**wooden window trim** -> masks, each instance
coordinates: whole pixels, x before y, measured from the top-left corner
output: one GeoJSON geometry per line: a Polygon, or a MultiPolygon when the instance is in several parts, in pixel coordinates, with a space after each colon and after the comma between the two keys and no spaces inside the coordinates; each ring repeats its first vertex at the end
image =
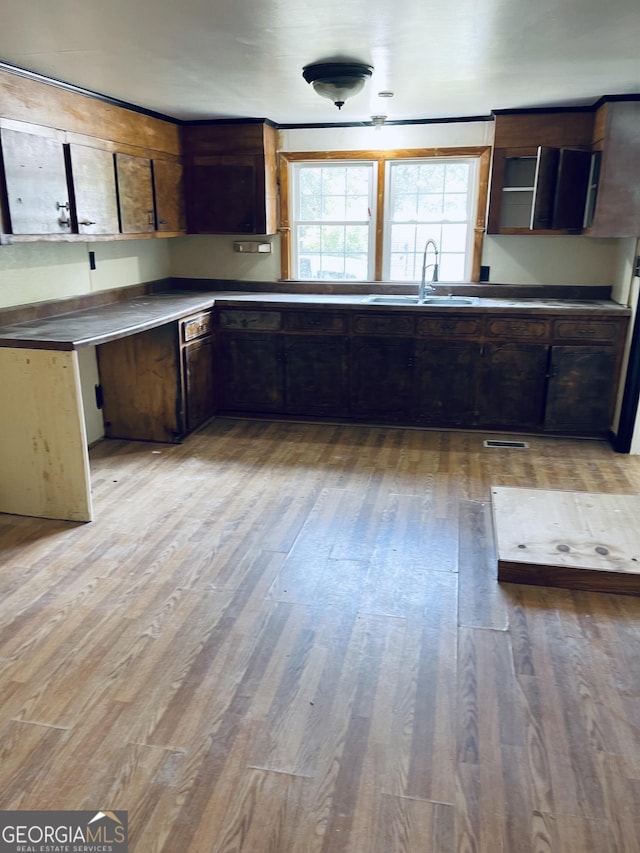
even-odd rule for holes
{"type": "Polygon", "coordinates": [[[474,228],[473,248],[470,281],[479,282],[483,240],[486,224],[486,216],[489,180],[491,146],[403,149],[384,151],[365,150],[345,151],[278,152],[278,175],[280,199],[280,222],[278,230],[281,241],[281,280],[291,281],[291,243],[289,165],[296,162],[313,161],[364,160],[377,163],[376,212],[376,252],[374,262],[374,281],[382,281],[383,257],[384,209],[386,162],[391,160],[441,158],[461,159],[478,158],[478,198],[474,228]]]}

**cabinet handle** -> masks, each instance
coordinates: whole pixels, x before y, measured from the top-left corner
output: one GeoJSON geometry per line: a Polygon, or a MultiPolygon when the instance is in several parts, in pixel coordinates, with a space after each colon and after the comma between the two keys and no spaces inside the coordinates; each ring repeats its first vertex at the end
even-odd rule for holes
{"type": "Polygon", "coordinates": [[[580,328],[582,329],[578,329],[578,334],[581,336],[593,336],[596,334],[596,330],[591,328],[580,328]]]}
{"type": "Polygon", "coordinates": [[[79,224],[85,226],[90,226],[96,224],[96,222],[91,220],[85,219],[79,221],[79,224]]]}

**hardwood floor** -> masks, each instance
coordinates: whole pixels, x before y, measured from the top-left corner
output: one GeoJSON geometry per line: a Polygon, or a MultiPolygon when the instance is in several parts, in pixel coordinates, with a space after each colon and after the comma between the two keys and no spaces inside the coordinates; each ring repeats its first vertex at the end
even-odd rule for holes
{"type": "Polygon", "coordinates": [[[90,452],[96,521],[86,525],[0,515],[0,809],[128,809],[132,853],[637,853],[640,849],[640,598],[497,583],[489,500],[491,485],[639,494],[640,458],[618,455],[601,442],[529,438],[529,449],[485,449],[482,434],[217,419],[179,446],[105,441],[90,452]]]}

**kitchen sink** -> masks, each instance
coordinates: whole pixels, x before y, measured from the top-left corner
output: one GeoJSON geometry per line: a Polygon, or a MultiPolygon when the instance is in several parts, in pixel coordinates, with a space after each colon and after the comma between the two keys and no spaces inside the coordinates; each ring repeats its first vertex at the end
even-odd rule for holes
{"type": "Polygon", "coordinates": [[[459,297],[443,295],[441,296],[427,296],[421,301],[418,296],[410,295],[374,295],[367,297],[366,302],[373,304],[404,305],[427,306],[450,306],[477,305],[479,300],[478,297],[459,297]]]}

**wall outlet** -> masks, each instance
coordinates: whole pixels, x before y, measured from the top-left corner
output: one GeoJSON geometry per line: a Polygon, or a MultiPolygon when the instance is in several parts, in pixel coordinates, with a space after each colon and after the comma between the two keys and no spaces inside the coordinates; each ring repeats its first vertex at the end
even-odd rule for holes
{"type": "Polygon", "coordinates": [[[240,253],[257,253],[266,254],[271,253],[271,242],[244,241],[237,241],[233,243],[234,251],[240,253]]]}

